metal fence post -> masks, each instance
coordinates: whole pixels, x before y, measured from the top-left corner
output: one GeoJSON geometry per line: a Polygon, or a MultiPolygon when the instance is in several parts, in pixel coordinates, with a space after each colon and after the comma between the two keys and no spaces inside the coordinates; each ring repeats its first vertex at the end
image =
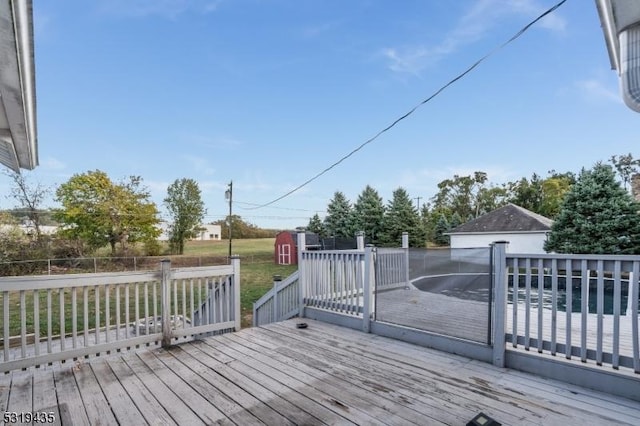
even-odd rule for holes
{"type": "Polygon", "coordinates": [[[161,261],[161,316],[162,332],[162,347],[166,348],[171,345],[171,328],[170,305],[171,262],[168,258],[161,261]]]}
{"type": "Polygon", "coordinates": [[[306,246],[306,232],[304,228],[298,228],[297,235],[297,257],[299,278],[299,310],[298,317],[303,318],[304,316],[305,300],[305,289],[306,285],[305,268],[305,263],[303,258],[303,254],[305,250],[306,246]]]}
{"type": "Polygon", "coordinates": [[[493,341],[493,364],[498,367],[505,368],[505,361],[506,341],[505,337],[507,314],[507,295],[508,273],[506,263],[506,251],[507,241],[497,241],[492,244],[492,254],[493,266],[492,270],[494,287],[493,290],[495,296],[494,301],[493,341]]]}
{"type": "Polygon", "coordinates": [[[242,315],[241,311],[240,288],[240,255],[231,255],[231,262],[233,269],[233,301],[234,317],[235,321],[234,330],[239,332],[241,328],[241,321],[242,315]]]}

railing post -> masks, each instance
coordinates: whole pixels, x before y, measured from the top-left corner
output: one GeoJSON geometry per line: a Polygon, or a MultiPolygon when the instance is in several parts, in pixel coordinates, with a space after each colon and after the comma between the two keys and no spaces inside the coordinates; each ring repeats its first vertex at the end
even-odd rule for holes
{"type": "Polygon", "coordinates": [[[241,320],[242,316],[241,312],[240,287],[240,259],[239,255],[231,255],[231,262],[233,270],[233,304],[235,324],[234,327],[234,331],[240,331],[241,327],[241,320]]]}
{"type": "Polygon", "coordinates": [[[369,246],[365,248],[364,265],[363,290],[363,332],[370,333],[370,325],[372,313],[373,299],[375,287],[375,276],[374,253],[374,246],[369,246]]]}
{"type": "Polygon", "coordinates": [[[507,295],[508,273],[506,263],[506,247],[509,242],[503,241],[497,241],[492,244],[492,252],[493,268],[492,273],[493,277],[494,307],[493,336],[493,364],[498,367],[503,368],[505,365],[505,360],[506,342],[505,337],[507,314],[507,295]]]}
{"type": "Polygon", "coordinates": [[[358,231],[356,234],[357,250],[363,251],[365,248],[364,241],[365,243],[364,235],[364,231],[358,231]]]}
{"type": "Polygon", "coordinates": [[[405,289],[409,289],[410,285],[409,264],[409,236],[408,232],[402,232],[402,249],[404,249],[405,265],[405,289]]]}
{"type": "Polygon", "coordinates": [[[171,262],[168,258],[161,261],[161,313],[162,335],[162,347],[166,348],[171,345],[171,330],[170,307],[170,300],[171,262]]]}
{"type": "Polygon", "coordinates": [[[305,228],[297,228],[297,256],[299,279],[299,311],[298,316],[302,319],[304,316],[305,301],[304,303],[305,295],[306,280],[305,273],[305,263],[303,257],[303,252],[305,251],[306,243],[306,234],[305,228]]]}
{"type": "Polygon", "coordinates": [[[273,322],[277,322],[280,321],[278,307],[279,309],[278,302],[278,286],[280,283],[282,279],[280,275],[273,275],[273,304],[272,302],[273,310],[273,322]]]}

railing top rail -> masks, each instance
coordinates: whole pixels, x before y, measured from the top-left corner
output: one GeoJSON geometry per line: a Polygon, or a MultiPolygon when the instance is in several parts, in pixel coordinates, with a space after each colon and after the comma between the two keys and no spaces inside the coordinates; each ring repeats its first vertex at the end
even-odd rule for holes
{"type": "MultiPolygon", "coordinates": [[[[130,272],[87,273],[81,274],[46,275],[8,277],[0,277],[0,291],[34,290],[93,286],[97,285],[122,284],[136,282],[157,281],[161,279],[160,271],[144,271],[130,272]]],[[[172,279],[186,279],[207,276],[225,276],[234,274],[232,265],[216,266],[172,269],[172,279]]]]}
{"type": "Polygon", "coordinates": [[[191,267],[187,268],[180,268],[172,269],[172,275],[173,279],[180,279],[197,278],[202,277],[206,275],[215,276],[220,276],[231,275],[235,272],[232,265],[219,265],[217,266],[191,267]]]}
{"type": "MultiPolygon", "coordinates": [[[[278,291],[280,291],[292,284],[299,279],[299,272],[300,271],[296,270],[284,280],[279,283],[277,287],[278,291]]],[[[254,301],[254,306],[257,310],[269,300],[273,297],[273,290],[271,289],[255,302],[254,301]]]]}
{"type": "Polygon", "coordinates": [[[316,255],[337,254],[357,254],[364,255],[365,252],[361,250],[303,250],[302,252],[303,256],[306,255],[311,255],[318,254],[316,255]]]}
{"type": "Polygon", "coordinates": [[[8,277],[0,277],[0,291],[33,290],[39,289],[81,287],[110,284],[122,284],[134,282],[156,281],[160,279],[160,271],[147,271],[145,272],[123,272],[101,273],[72,274],[66,275],[44,275],[30,276],[8,277]]]}
{"type": "Polygon", "coordinates": [[[640,255],[623,255],[601,254],[543,254],[521,253],[506,253],[506,259],[512,259],[516,258],[521,259],[531,258],[529,259],[550,259],[573,260],[595,260],[614,261],[618,260],[623,261],[640,261],[640,255]]]}

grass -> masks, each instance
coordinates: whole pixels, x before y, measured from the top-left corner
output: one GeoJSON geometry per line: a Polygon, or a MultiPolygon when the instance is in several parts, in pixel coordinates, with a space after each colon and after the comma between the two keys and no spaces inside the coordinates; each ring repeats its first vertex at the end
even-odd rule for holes
{"type": "MultiPolygon", "coordinates": [[[[279,275],[284,279],[297,269],[297,265],[276,265],[273,260],[274,238],[258,239],[234,240],[232,253],[240,255],[241,259],[241,309],[242,327],[249,327],[252,323],[253,303],[273,287],[273,275],[279,275]]],[[[228,241],[191,241],[186,244],[184,256],[215,256],[226,257],[228,253],[228,241]]],[[[20,335],[21,326],[19,293],[10,294],[10,336],[20,335]]],[[[52,326],[54,334],[60,330],[59,317],[59,295],[56,290],[52,305],[52,326]]],[[[46,292],[39,292],[40,305],[40,325],[41,335],[45,333],[47,328],[46,317],[46,292]]],[[[33,332],[33,295],[29,293],[26,299],[26,313],[27,333],[33,332]]],[[[64,299],[65,307],[65,331],[71,331],[71,297],[67,289],[64,299]]],[[[88,319],[90,328],[95,327],[95,310],[93,289],[89,293],[89,306],[88,319]]],[[[79,331],[84,328],[83,320],[84,314],[82,306],[82,291],[78,291],[78,301],[77,322],[79,331]]],[[[112,324],[115,320],[115,295],[111,293],[110,302],[112,324]]],[[[134,307],[132,290],[130,303],[132,316],[134,307]]],[[[124,300],[122,300],[121,317],[124,322],[124,300]]],[[[104,313],[102,313],[100,325],[104,326],[104,313]]],[[[104,309],[104,294],[101,294],[101,304],[104,309]]],[[[0,307],[2,304],[4,295],[0,292],[0,307]]]]}

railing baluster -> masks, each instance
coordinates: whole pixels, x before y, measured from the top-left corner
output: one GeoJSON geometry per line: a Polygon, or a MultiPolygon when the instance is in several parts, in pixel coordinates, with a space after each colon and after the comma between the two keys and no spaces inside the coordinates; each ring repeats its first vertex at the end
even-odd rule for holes
{"type": "MultiPolygon", "coordinates": [[[[52,325],[53,321],[52,320],[52,289],[47,289],[47,353],[52,353],[52,334],[53,336],[52,325]]],[[[8,325],[8,320],[6,324],[8,325]]]]}
{"type": "Polygon", "coordinates": [[[9,327],[10,323],[10,314],[9,316],[10,302],[9,300],[10,296],[10,291],[4,291],[3,294],[3,344],[4,360],[6,363],[9,359],[9,351],[10,329],[9,327]]]}
{"type": "Polygon", "coordinates": [[[125,298],[125,328],[124,332],[125,336],[125,340],[129,338],[129,334],[130,314],[130,298],[129,283],[124,284],[125,298]]]}
{"type": "Polygon", "coordinates": [[[183,315],[182,324],[183,328],[186,328],[186,322],[188,315],[187,316],[186,301],[187,297],[186,294],[186,284],[185,279],[181,280],[182,288],[182,309],[183,315]]]}
{"type": "Polygon", "coordinates": [[[94,288],[94,292],[95,320],[95,343],[96,345],[100,343],[101,326],[100,321],[100,286],[95,284],[94,288]]]}
{"type": "Polygon", "coordinates": [[[89,319],[88,292],[89,288],[85,286],[83,289],[83,330],[84,346],[87,347],[89,346],[89,319]]]}
{"type": "Polygon", "coordinates": [[[34,335],[35,355],[38,356],[40,355],[40,313],[39,294],[39,290],[33,290],[33,298],[34,320],[33,318],[34,326],[34,335]]]}
{"type": "Polygon", "coordinates": [[[620,321],[621,295],[621,263],[619,259],[614,262],[614,274],[613,315],[613,331],[612,366],[615,370],[619,368],[620,321]]]}
{"type": "Polygon", "coordinates": [[[116,284],[115,289],[115,308],[116,336],[116,341],[120,340],[121,317],[121,312],[120,310],[121,306],[120,293],[120,289],[121,285],[120,284],[116,284]]]}
{"type": "MultiPolygon", "coordinates": [[[[149,288],[148,290],[149,282],[145,280],[144,285],[144,305],[145,331],[145,335],[150,335],[150,324],[151,320],[149,317],[149,288]]],[[[139,326],[137,326],[136,331],[137,335],[139,332],[139,326]]],[[[156,332],[155,327],[155,317],[154,320],[154,333],[156,332]]],[[[156,285],[153,282],[152,285],[156,285]]]]}
{"type": "Polygon", "coordinates": [[[596,362],[598,366],[602,365],[603,359],[603,324],[604,302],[604,269],[602,260],[598,260],[597,263],[597,334],[597,339],[596,362]]]}
{"type": "Polygon", "coordinates": [[[590,283],[590,272],[587,266],[587,260],[583,259],[581,262],[581,362],[587,362],[587,336],[589,303],[588,303],[590,283]]]}
{"type": "Polygon", "coordinates": [[[192,326],[196,326],[195,321],[195,316],[194,295],[194,286],[193,279],[191,279],[190,282],[190,316],[191,324],[192,326]]]}
{"type": "Polygon", "coordinates": [[[105,339],[108,344],[111,341],[110,334],[110,285],[106,284],[105,287],[105,339]]]}
{"type": "Polygon", "coordinates": [[[552,305],[551,328],[551,355],[556,356],[557,336],[557,307],[558,285],[558,270],[557,259],[552,259],[552,305]]]}
{"type": "Polygon", "coordinates": [[[530,327],[531,305],[531,260],[528,256],[525,261],[525,350],[529,351],[530,347],[530,327]]]}
{"type": "Polygon", "coordinates": [[[631,304],[632,339],[633,353],[633,367],[635,373],[640,373],[640,350],[638,318],[639,310],[639,303],[640,293],[639,289],[640,285],[640,261],[634,259],[631,275],[629,279],[630,290],[629,291],[629,295],[632,299],[631,304]]]}
{"type": "Polygon", "coordinates": [[[77,288],[72,286],[71,292],[72,324],[72,346],[75,350],[77,347],[77,288]]]}
{"type": "Polygon", "coordinates": [[[21,289],[19,294],[20,298],[20,311],[21,333],[21,354],[22,358],[26,358],[26,343],[27,345],[26,338],[27,333],[26,324],[26,291],[21,289]]]}
{"type": "Polygon", "coordinates": [[[134,283],[134,294],[135,300],[134,307],[135,313],[134,311],[135,317],[134,315],[135,327],[135,335],[139,337],[139,330],[140,316],[139,295],[139,291],[140,283],[134,283]]]}
{"type": "Polygon", "coordinates": [[[543,332],[544,316],[544,289],[545,281],[544,266],[543,259],[539,258],[537,263],[538,273],[538,316],[537,339],[537,347],[538,353],[543,353],[543,344],[544,336],[543,332]]]}
{"type": "Polygon", "coordinates": [[[573,271],[571,259],[566,259],[565,264],[566,275],[565,282],[565,300],[566,322],[566,326],[565,341],[566,345],[565,356],[567,359],[571,359],[572,347],[572,314],[573,296],[572,292],[573,282],[573,271]]]}
{"type": "Polygon", "coordinates": [[[513,267],[513,274],[512,297],[512,308],[513,312],[512,319],[513,319],[512,326],[512,345],[515,349],[517,347],[518,327],[518,313],[519,291],[519,265],[518,258],[514,258],[513,267]]]}
{"type": "Polygon", "coordinates": [[[65,289],[61,288],[59,291],[59,315],[60,323],[59,327],[60,333],[60,338],[61,350],[64,351],[65,349],[66,332],[65,329],[65,289]]]}

